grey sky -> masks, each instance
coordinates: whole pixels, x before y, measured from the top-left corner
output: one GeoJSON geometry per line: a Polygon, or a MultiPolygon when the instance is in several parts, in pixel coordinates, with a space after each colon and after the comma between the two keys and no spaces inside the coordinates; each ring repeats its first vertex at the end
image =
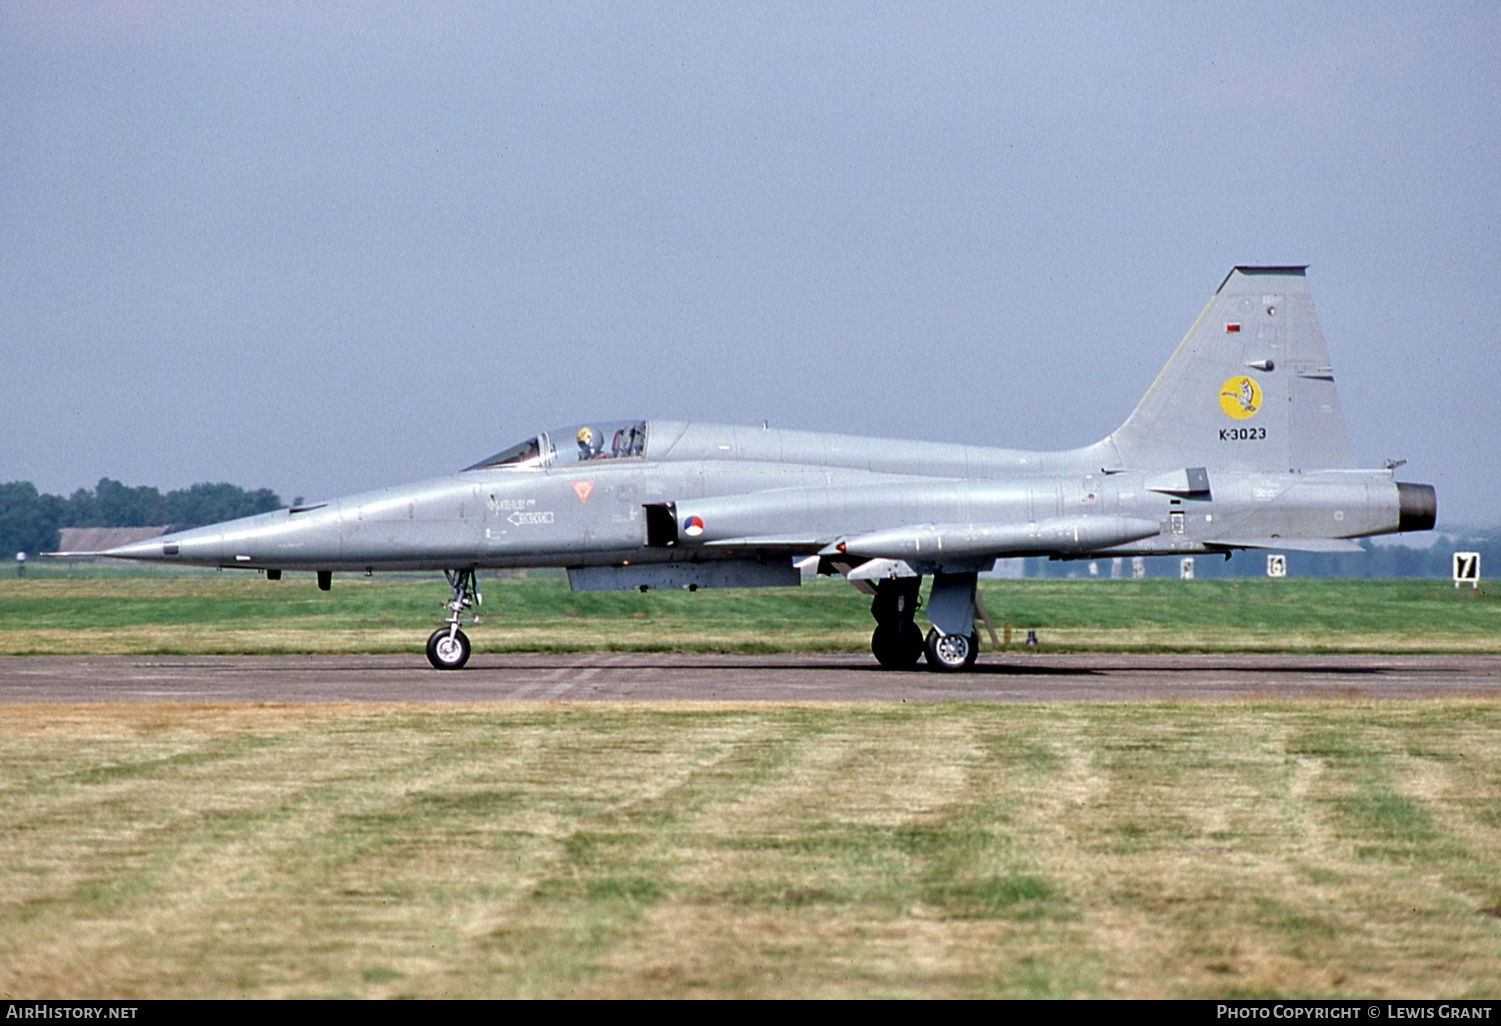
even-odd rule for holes
{"type": "Polygon", "coordinates": [[[1407,456],[1403,477],[1438,485],[1442,526],[1498,523],[1501,450],[1501,5],[1209,4],[176,4],[140,2],[0,5],[0,477],[66,493],[106,476],[168,488],[217,479],[314,499],[449,472],[540,428],[595,418],[658,415],[1047,449],[1091,443],[1124,419],[1227,270],[1235,263],[1307,263],[1357,454],[1366,465],[1407,456]]]}

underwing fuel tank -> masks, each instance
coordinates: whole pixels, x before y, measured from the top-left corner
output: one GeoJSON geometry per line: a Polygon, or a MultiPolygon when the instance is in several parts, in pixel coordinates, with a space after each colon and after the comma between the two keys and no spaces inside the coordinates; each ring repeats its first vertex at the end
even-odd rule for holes
{"type": "Polygon", "coordinates": [[[1032,553],[1071,554],[1093,552],[1157,535],[1162,529],[1160,523],[1133,517],[1098,517],[1056,518],[1028,524],[990,524],[926,525],[883,530],[841,540],[823,551],[824,555],[846,555],[872,559],[925,560],[1024,555],[1032,553]]]}

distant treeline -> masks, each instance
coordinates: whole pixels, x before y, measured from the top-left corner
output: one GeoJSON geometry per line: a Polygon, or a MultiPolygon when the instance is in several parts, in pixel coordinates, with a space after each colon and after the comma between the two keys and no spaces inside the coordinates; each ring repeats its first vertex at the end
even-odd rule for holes
{"type": "Polygon", "coordinates": [[[67,498],[39,492],[32,483],[23,481],[0,484],[0,553],[6,559],[18,552],[34,553],[55,550],[63,527],[86,527],[197,526],[273,510],[284,505],[278,495],[270,489],[247,490],[228,483],[202,483],[163,494],[153,486],[130,487],[109,478],[102,478],[94,489],[79,489],[67,498]]]}
{"type": "MultiPolygon", "coordinates": [[[[1457,551],[1480,552],[1482,578],[1501,575],[1501,530],[1479,533],[1457,534],[1441,533],[1429,546],[1427,534],[1414,537],[1423,547],[1395,544],[1373,544],[1370,539],[1357,540],[1364,552],[1336,555],[1285,551],[1287,576],[1310,578],[1451,578],[1453,553],[1457,551]]],[[[1223,556],[1197,555],[1194,567],[1194,578],[1265,577],[1268,551],[1239,550],[1227,561],[1223,556]]],[[[1090,576],[1089,561],[1051,561],[1044,559],[1026,559],[1024,576],[1053,578],[1090,576]]],[[[1179,577],[1181,557],[1149,557],[1145,559],[1146,577],[1179,577]]],[[[1112,569],[1110,558],[1093,560],[1099,577],[1111,577],[1112,569]]],[[[1131,559],[1124,558],[1119,569],[1120,577],[1132,577],[1131,559]]]]}

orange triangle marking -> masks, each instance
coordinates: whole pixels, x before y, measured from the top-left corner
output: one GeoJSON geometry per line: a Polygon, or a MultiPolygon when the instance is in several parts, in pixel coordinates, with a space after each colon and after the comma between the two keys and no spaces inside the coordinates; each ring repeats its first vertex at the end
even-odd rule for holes
{"type": "Polygon", "coordinates": [[[586,503],[592,491],[594,486],[594,481],[574,481],[571,485],[580,502],[580,503],[586,503]]]}

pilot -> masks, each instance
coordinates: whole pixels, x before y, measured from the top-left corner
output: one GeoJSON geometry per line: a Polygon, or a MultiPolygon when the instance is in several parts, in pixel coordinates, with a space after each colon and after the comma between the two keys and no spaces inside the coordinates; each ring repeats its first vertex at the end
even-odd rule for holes
{"type": "Polygon", "coordinates": [[[591,427],[586,426],[580,428],[577,434],[577,441],[579,449],[579,457],[580,461],[593,459],[598,453],[599,445],[596,434],[591,427]]]}

